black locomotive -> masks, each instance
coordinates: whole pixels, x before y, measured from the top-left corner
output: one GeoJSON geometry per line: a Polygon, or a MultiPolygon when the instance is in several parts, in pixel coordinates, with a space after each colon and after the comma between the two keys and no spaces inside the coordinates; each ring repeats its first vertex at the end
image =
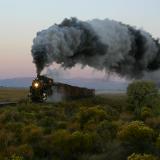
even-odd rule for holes
{"type": "Polygon", "coordinates": [[[37,75],[37,78],[32,81],[32,86],[30,86],[30,90],[29,95],[30,99],[34,102],[41,102],[46,101],[48,96],[52,95],[53,92],[52,87],[54,83],[53,84],[53,79],[49,78],[45,76],[37,75]]]}

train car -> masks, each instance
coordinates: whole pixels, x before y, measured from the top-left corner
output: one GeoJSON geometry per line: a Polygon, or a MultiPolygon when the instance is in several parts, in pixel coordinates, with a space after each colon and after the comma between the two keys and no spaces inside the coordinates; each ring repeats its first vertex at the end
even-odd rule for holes
{"type": "Polygon", "coordinates": [[[62,83],[54,83],[54,89],[53,96],[56,91],[62,98],[63,99],[75,99],[80,98],[91,97],[95,95],[95,90],[93,89],[84,88],[76,86],[74,86],[62,83]]]}
{"type": "Polygon", "coordinates": [[[53,101],[58,101],[66,99],[74,99],[79,98],[90,97],[95,95],[95,90],[93,89],[83,88],[62,83],[54,82],[53,79],[49,78],[45,76],[41,76],[39,74],[35,80],[33,80],[32,85],[30,88],[29,96],[31,100],[31,101],[36,102],[43,102],[49,100],[49,99],[53,101]]]}

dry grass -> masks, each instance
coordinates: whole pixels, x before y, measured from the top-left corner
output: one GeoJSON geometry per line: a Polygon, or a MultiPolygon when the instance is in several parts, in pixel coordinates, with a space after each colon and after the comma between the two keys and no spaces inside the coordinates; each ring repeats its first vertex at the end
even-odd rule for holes
{"type": "Polygon", "coordinates": [[[0,101],[8,101],[6,102],[11,101],[19,101],[19,100],[27,98],[28,90],[29,89],[21,88],[0,88],[0,101]]]}

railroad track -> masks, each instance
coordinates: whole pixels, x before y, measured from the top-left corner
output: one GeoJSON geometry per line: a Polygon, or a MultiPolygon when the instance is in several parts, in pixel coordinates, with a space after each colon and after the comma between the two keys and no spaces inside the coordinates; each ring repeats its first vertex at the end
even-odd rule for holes
{"type": "Polygon", "coordinates": [[[17,102],[0,102],[0,107],[9,106],[7,105],[12,106],[13,106],[17,104],[17,102]]]}

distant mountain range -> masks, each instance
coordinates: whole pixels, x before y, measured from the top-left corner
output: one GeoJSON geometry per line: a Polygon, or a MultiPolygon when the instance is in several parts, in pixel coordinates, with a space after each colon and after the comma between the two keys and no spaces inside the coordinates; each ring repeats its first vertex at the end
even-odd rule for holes
{"type": "MultiPolygon", "coordinates": [[[[74,78],[70,79],[61,79],[57,81],[63,83],[64,83],[75,86],[85,87],[95,89],[102,92],[107,90],[108,92],[119,91],[126,91],[128,84],[127,82],[121,82],[109,81],[102,79],[93,79],[77,78],[74,78]]],[[[20,78],[6,79],[0,80],[0,86],[3,87],[25,87],[25,88],[30,86],[34,78],[32,77],[28,77],[26,78],[20,78]]]]}
{"type": "Polygon", "coordinates": [[[0,79],[0,86],[3,87],[29,87],[30,86],[32,81],[34,78],[30,77],[22,77],[24,78],[19,78],[5,79],[0,79]]]}

